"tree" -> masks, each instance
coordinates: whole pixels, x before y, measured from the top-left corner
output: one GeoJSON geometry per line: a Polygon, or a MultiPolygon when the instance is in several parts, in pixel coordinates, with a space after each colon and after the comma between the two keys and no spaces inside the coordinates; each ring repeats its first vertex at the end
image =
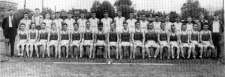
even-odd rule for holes
{"type": "Polygon", "coordinates": [[[175,22],[177,20],[175,19],[179,17],[179,15],[174,11],[173,11],[169,13],[169,18],[171,22],[175,22]]]}
{"type": "Polygon", "coordinates": [[[117,11],[121,11],[122,12],[122,16],[126,17],[124,18],[129,18],[129,13],[130,13],[134,12],[134,8],[132,6],[132,1],[130,0],[117,0],[114,5],[116,6],[117,10],[117,11]]]}
{"type": "Polygon", "coordinates": [[[190,17],[195,18],[197,18],[197,20],[202,13],[206,18],[208,15],[208,11],[203,8],[201,8],[198,0],[196,1],[191,0],[187,0],[187,2],[183,4],[182,8],[181,9],[182,18],[186,18],[185,19],[190,16],[190,17]]]}
{"type": "Polygon", "coordinates": [[[14,13],[16,14],[18,19],[21,20],[23,18],[24,14],[24,13],[28,13],[29,14],[29,18],[31,18],[32,14],[30,13],[34,12],[30,9],[19,9],[14,13]]]}
{"type": "Polygon", "coordinates": [[[215,10],[214,15],[219,16],[220,21],[224,22],[224,9],[221,9],[216,11],[215,10]]]}

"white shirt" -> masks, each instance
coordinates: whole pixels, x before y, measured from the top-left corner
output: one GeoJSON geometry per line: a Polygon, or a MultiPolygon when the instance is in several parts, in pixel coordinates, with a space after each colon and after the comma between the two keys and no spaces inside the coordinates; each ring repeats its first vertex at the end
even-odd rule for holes
{"type": "Polygon", "coordinates": [[[165,29],[166,31],[170,31],[171,29],[171,27],[172,23],[170,22],[165,22],[165,29]]]}
{"type": "Polygon", "coordinates": [[[12,24],[12,22],[13,16],[9,16],[9,28],[13,27],[12,24]]]}
{"type": "Polygon", "coordinates": [[[187,31],[192,31],[193,29],[193,24],[192,23],[188,23],[186,24],[187,28],[187,31]]]}
{"type": "Polygon", "coordinates": [[[123,27],[123,23],[125,20],[125,18],[123,17],[117,17],[119,16],[115,17],[114,19],[116,26],[116,30],[120,32],[122,31],[123,27]]]}
{"type": "Polygon", "coordinates": [[[181,30],[182,23],[180,22],[175,22],[174,25],[176,29],[176,31],[180,32],[181,30]]]}
{"type": "Polygon", "coordinates": [[[65,19],[64,21],[67,25],[68,26],[67,29],[69,30],[73,30],[73,25],[75,22],[75,20],[71,18],[72,19],[65,19]]]}
{"type": "Polygon", "coordinates": [[[217,34],[220,30],[220,22],[218,21],[213,21],[212,28],[213,28],[212,32],[217,32],[217,34]]]}
{"type": "Polygon", "coordinates": [[[90,18],[89,21],[91,26],[91,30],[92,29],[97,32],[98,30],[98,25],[99,19],[97,18],[90,18]]]}
{"type": "Polygon", "coordinates": [[[55,23],[58,30],[59,32],[62,28],[62,25],[63,19],[59,18],[58,19],[54,19],[53,22],[54,23],[55,23]]]}
{"type": "Polygon", "coordinates": [[[85,19],[78,19],[77,22],[79,26],[79,31],[84,31],[86,27],[86,24],[87,20],[85,19]]]}
{"type": "Polygon", "coordinates": [[[110,18],[104,18],[102,19],[101,20],[102,24],[103,22],[103,31],[105,32],[109,32],[110,30],[110,25],[112,21],[112,19],[110,18]]]}
{"type": "Polygon", "coordinates": [[[34,15],[32,16],[32,20],[36,25],[40,25],[42,21],[40,17],[42,16],[40,15],[36,15],[38,16],[34,15]]]}
{"type": "Polygon", "coordinates": [[[24,19],[20,20],[20,23],[24,23],[25,25],[26,30],[29,30],[30,29],[31,21],[30,19],[24,19]]]}
{"type": "Polygon", "coordinates": [[[140,21],[141,30],[144,32],[147,32],[147,26],[149,22],[146,20],[144,21],[140,21]]]}
{"type": "Polygon", "coordinates": [[[50,30],[51,29],[52,21],[51,19],[44,19],[43,23],[44,21],[46,24],[46,28],[50,30]]]}
{"type": "Polygon", "coordinates": [[[154,30],[159,31],[161,30],[161,22],[153,22],[154,30]]]}
{"type": "Polygon", "coordinates": [[[128,23],[128,27],[130,32],[135,32],[135,24],[137,20],[135,19],[128,19],[126,22],[128,23]]]}

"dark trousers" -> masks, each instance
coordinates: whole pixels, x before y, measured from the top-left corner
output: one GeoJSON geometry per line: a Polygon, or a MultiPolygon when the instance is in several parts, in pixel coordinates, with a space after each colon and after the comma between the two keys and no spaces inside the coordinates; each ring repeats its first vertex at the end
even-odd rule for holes
{"type": "Polygon", "coordinates": [[[17,34],[17,29],[15,28],[9,28],[4,30],[4,35],[6,39],[9,39],[9,43],[7,44],[9,44],[11,48],[9,49],[11,50],[10,55],[13,56],[14,56],[14,50],[15,38],[17,34]]]}
{"type": "Polygon", "coordinates": [[[220,43],[219,43],[221,39],[219,38],[221,38],[220,33],[212,33],[212,38],[214,45],[217,49],[217,55],[218,59],[220,57],[222,56],[220,56],[222,51],[220,49],[220,43]]]}

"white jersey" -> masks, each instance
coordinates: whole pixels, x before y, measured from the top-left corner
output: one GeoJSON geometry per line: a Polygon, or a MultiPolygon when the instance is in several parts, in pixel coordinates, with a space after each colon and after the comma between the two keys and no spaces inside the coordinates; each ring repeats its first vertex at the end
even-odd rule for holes
{"type": "Polygon", "coordinates": [[[85,29],[87,20],[85,19],[78,19],[77,22],[79,26],[79,31],[84,31],[85,29]]]}
{"type": "Polygon", "coordinates": [[[147,32],[147,26],[149,22],[146,20],[144,21],[140,21],[141,31],[146,32],[147,32]]]}
{"type": "Polygon", "coordinates": [[[115,17],[114,19],[116,26],[116,30],[117,32],[121,32],[123,28],[123,23],[125,20],[125,18],[123,17],[115,17]]]}
{"type": "Polygon", "coordinates": [[[128,19],[126,22],[128,23],[128,27],[130,32],[135,32],[135,24],[137,20],[135,19],[128,19]]]}
{"type": "Polygon", "coordinates": [[[103,32],[107,32],[110,31],[110,25],[112,21],[112,19],[110,18],[103,18],[104,19],[101,19],[102,24],[103,22],[103,32]]]}
{"type": "Polygon", "coordinates": [[[51,19],[44,19],[44,21],[42,22],[46,23],[46,27],[49,31],[51,29],[52,21],[51,19]]]}
{"type": "Polygon", "coordinates": [[[174,25],[176,29],[176,31],[180,32],[181,30],[182,23],[180,22],[175,22],[174,25]]]}
{"type": "Polygon", "coordinates": [[[212,28],[212,32],[219,33],[220,29],[220,22],[218,21],[213,21],[212,28]]]}
{"type": "Polygon", "coordinates": [[[20,23],[24,23],[25,25],[25,30],[29,30],[30,29],[31,21],[30,19],[24,19],[20,20],[20,23]]]}
{"type": "Polygon", "coordinates": [[[188,23],[186,24],[187,28],[187,31],[192,31],[193,29],[193,24],[192,23],[188,23]]]}
{"type": "Polygon", "coordinates": [[[41,18],[40,19],[41,15],[34,15],[32,16],[32,20],[36,25],[40,25],[43,20],[41,18]]]}
{"type": "Polygon", "coordinates": [[[159,31],[161,31],[161,22],[153,22],[154,30],[159,31]]]}
{"type": "Polygon", "coordinates": [[[171,27],[172,23],[170,22],[165,22],[165,29],[166,31],[170,31],[171,29],[171,27]]]}
{"type": "Polygon", "coordinates": [[[89,21],[91,26],[91,30],[92,28],[96,33],[98,31],[98,27],[99,19],[97,18],[90,18],[89,21]]]}
{"type": "Polygon", "coordinates": [[[62,24],[63,20],[60,18],[56,19],[55,20],[54,18],[53,23],[55,23],[58,31],[60,31],[62,28],[62,24]]]}
{"type": "Polygon", "coordinates": [[[68,30],[73,30],[74,29],[73,26],[74,22],[75,24],[75,20],[71,18],[72,19],[65,19],[64,22],[68,25],[67,29],[68,27],[68,30]]]}

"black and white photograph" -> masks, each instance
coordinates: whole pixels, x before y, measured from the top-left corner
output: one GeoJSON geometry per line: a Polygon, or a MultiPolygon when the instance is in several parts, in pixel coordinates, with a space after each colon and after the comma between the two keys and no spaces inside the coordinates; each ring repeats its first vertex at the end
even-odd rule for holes
{"type": "Polygon", "coordinates": [[[0,0],[0,77],[225,77],[225,69],[224,28],[224,0],[0,0]]]}

